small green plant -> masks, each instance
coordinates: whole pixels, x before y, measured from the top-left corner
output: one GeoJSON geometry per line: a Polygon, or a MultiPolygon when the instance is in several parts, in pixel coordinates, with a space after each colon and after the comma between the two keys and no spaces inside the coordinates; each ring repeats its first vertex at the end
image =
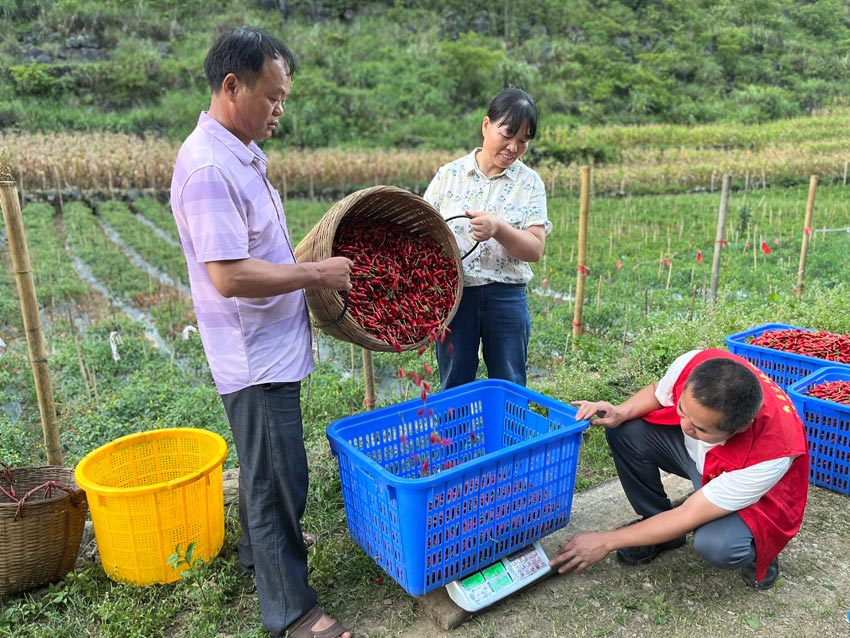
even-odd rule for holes
{"type": "Polygon", "coordinates": [[[753,216],[748,204],[745,201],[739,208],[738,218],[736,228],[736,235],[741,238],[745,237],[752,221],[753,216]]]}
{"type": "Polygon", "coordinates": [[[191,541],[187,546],[185,552],[181,552],[181,544],[176,545],[175,553],[167,559],[167,564],[176,570],[180,570],[180,580],[176,585],[176,592],[183,592],[187,599],[193,602],[201,609],[212,609],[223,602],[226,598],[219,580],[221,571],[200,557],[195,555],[196,543],[191,541]]]}
{"type": "Polygon", "coordinates": [[[184,566],[190,570],[194,568],[199,559],[195,557],[194,553],[196,546],[196,542],[190,542],[187,546],[185,552],[181,552],[181,544],[178,543],[175,549],[175,553],[169,556],[167,560],[167,564],[176,570],[177,570],[184,566]]]}

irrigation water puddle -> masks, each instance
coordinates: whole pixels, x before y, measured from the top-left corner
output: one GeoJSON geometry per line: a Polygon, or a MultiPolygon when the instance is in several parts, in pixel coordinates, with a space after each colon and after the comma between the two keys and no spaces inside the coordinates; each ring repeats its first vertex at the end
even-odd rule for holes
{"type": "Polygon", "coordinates": [[[72,267],[80,278],[85,281],[113,305],[137,323],[143,327],[145,336],[164,352],[173,358],[174,354],[160,334],[153,323],[144,312],[127,303],[111,295],[105,285],[93,275],[90,268],[69,250],[72,267]]]}

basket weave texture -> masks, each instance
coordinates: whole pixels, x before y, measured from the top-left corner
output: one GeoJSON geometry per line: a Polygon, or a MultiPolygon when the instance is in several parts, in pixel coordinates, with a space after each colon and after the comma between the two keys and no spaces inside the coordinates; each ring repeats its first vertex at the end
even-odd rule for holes
{"type": "MultiPolygon", "coordinates": [[[[44,499],[42,491],[38,492],[23,505],[20,516],[15,520],[18,505],[0,492],[0,580],[0,596],[10,595],[60,580],[73,569],[79,551],[87,513],[86,493],[75,483],[73,468],[58,466],[34,466],[11,469],[13,484],[18,499],[30,490],[50,481],[69,489],[71,493],[58,489],[53,490],[50,498],[44,499]]],[[[3,481],[4,489],[9,486],[3,481]]]]}
{"type": "MultiPolygon", "coordinates": [[[[463,272],[461,258],[454,235],[437,210],[421,197],[398,187],[380,185],[354,192],[332,206],[295,249],[296,260],[303,262],[319,261],[333,256],[333,243],[339,228],[345,224],[369,220],[377,223],[388,222],[399,224],[414,236],[427,236],[438,242],[450,257],[457,270],[457,284],[454,303],[441,325],[441,329],[448,325],[456,312],[461,299],[463,284],[463,272]]],[[[375,337],[353,319],[347,312],[337,321],[344,307],[342,298],[338,291],[320,288],[306,289],[307,304],[314,319],[326,334],[372,351],[390,352],[396,350],[392,345],[375,337]]],[[[427,337],[417,342],[400,344],[403,350],[417,349],[427,344],[427,337]]]]}

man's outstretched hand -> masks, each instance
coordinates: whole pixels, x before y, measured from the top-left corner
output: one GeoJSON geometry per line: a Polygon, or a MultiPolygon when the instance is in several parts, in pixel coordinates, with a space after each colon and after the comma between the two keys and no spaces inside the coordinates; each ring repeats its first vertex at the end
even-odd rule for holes
{"type": "Polygon", "coordinates": [[[603,559],[611,550],[608,545],[609,532],[580,532],[570,538],[565,544],[558,548],[558,554],[550,560],[549,565],[559,573],[565,573],[569,571],[579,573],[588,567],[603,559]]]}

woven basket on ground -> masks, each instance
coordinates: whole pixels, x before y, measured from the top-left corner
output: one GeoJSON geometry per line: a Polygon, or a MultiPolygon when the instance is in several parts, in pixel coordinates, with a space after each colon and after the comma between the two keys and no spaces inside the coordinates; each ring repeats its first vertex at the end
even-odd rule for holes
{"type": "MultiPolygon", "coordinates": [[[[345,224],[367,220],[377,222],[390,222],[401,225],[414,236],[427,236],[437,241],[447,253],[457,269],[457,284],[454,303],[441,325],[441,329],[448,325],[456,311],[462,295],[463,277],[461,258],[454,235],[437,210],[422,198],[406,190],[391,186],[382,185],[356,191],[335,204],[294,249],[298,262],[319,261],[333,256],[333,245],[337,230],[345,224]]],[[[377,338],[354,320],[349,313],[343,313],[344,303],[339,291],[324,289],[306,289],[306,295],[309,308],[314,320],[326,334],[373,351],[389,352],[395,350],[394,346],[377,338]]],[[[428,342],[428,337],[413,343],[401,343],[402,350],[410,350],[422,347],[428,342]]]]}
{"type": "MultiPolygon", "coordinates": [[[[74,479],[74,469],[60,466],[10,468],[15,495],[19,500],[28,492],[50,481],[68,489],[70,493],[54,487],[49,498],[44,498],[44,490],[39,490],[20,507],[4,494],[0,493],[0,596],[5,596],[61,580],[74,567],[81,541],[86,519],[87,507],[85,492],[78,487],[74,479]]],[[[0,485],[9,492],[9,482],[0,473],[0,485]]]]}

